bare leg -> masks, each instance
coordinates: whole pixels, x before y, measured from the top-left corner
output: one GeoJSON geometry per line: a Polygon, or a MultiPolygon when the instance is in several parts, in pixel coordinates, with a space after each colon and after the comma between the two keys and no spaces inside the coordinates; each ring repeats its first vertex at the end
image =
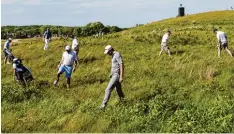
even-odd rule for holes
{"type": "Polygon", "coordinates": [[[70,82],[71,78],[67,78],[67,88],[70,88],[70,82]]]}
{"type": "Polygon", "coordinates": [[[227,46],[225,49],[232,58],[233,56],[231,52],[228,48],[227,46]]]}
{"type": "Polygon", "coordinates": [[[7,61],[7,57],[5,57],[4,59],[4,63],[5,65],[7,61]]]}
{"type": "Polygon", "coordinates": [[[159,55],[160,57],[163,51],[160,51],[159,55]]]}
{"type": "Polygon", "coordinates": [[[222,48],[218,47],[218,55],[219,59],[221,56],[221,52],[222,48]]]}
{"type": "Polygon", "coordinates": [[[57,74],[57,78],[54,82],[55,87],[59,81],[59,80],[61,73],[59,73],[57,74]]]}

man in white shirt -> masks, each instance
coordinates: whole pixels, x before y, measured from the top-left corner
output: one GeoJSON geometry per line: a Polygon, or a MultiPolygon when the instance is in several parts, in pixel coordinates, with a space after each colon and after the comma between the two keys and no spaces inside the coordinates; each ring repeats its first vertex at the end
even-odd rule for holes
{"type": "Polygon", "coordinates": [[[54,81],[54,85],[56,86],[59,80],[60,75],[64,73],[64,72],[66,73],[67,83],[67,88],[70,88],[70,83],[72,71],[73,73],[76,69],[78,62],[77,56],[76,56],[75,52],[72,51],[69,45],[68,44],[65,48],[65,52],[63,53],[61,61],[58,66],[59,71],[58,71],[57,75],[57,79],[54,81]],[[74,69],[73,66],[74,62],[75,64],[74,69]]]}
{"type": "Polygon", "coordinates": [[[231,52],[228,48],[228,42],[227,38],[226,33],[225,33],[221,31],[217,31],[219,30],[215,28],[214,30],[213,28],[214,34],[215,32],[218,40],[218,46],[217,44],[218,49],[218,56],[221,57],[221,49],[222,51],[223,47],[232,58],[233,56],[231,52]]]}
{"type": "Polygon", "coordinates": [[[51,37],[52,36],[49,28],[48,27],[43,36],[44,38],[45,43],[44,50],[47,50],[49,46],[49,44],[51,37]]]}
{"type": "Polygon", "coordinates": [[[168,40],[171,34],[171,31],[168,30],[166,34],[165,33],[162,39],[161,47],[161,51],[160,51],[159,55],[160,57],[163,51],[167,51],[168,55],[171,56],[170,49],[168,45],[168,40]]]}
{"type": "Polygon", "coordinates": [[[77,56],[78,56],[79,50],[79,42],[76,36],[75,36],[72,42],[72,50],[75,51],[77,56]]]}

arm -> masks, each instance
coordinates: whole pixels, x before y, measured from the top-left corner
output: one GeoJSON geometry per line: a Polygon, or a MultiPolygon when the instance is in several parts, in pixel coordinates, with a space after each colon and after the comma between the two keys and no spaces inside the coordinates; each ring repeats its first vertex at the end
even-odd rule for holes
{"type": "Polygon", "coordinates": [[[63,62],[64,59],[62,55],[62,58],[58,66],[57,65],[58,70],[59,68],[63,62]]]}
{"type": "Polygon", "coordinates": [[[74,73],[76,69],[78,64],[78,60],[76,60],[75,63],[75,65],[73,69],[73,71],[74,73]]]}
{"type": "Polygon", "coordinates": [[[124,64],[122,64],[124,63],[120,64],[120,80],[118,81],[123,82],[124,72],[124,64]]]}

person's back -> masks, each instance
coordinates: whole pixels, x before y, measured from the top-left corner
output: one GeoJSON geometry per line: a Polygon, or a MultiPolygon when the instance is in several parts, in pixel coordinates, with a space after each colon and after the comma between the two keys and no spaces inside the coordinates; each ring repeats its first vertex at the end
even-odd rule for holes
{"type": "Polygon", "coordinates": [[[47,31],[45,31],[44,35],[45,39],[50,39],[51,37],[51,33],[48,29],[47,31]]]}
{"type": "Polygon", "coordinates": [[[115,51],[114,50],[112,58],[112,62],[111,75],[113,75],[115,73],[119,74],[120,72],[120,64],[122,64],[123,63],[122,58],[122,57],[119,52],[115,51]]]}
{"type": "Polygon", "coordinates": [[[11,43],[8,39],[4,44],[4,49],[10,50],[10,43],[11,43]]]}
{"type": "Polygon", "coordinates": [[[165,34],[164,35],[162,39],[162,43],[167,43],[169,38],[169,34],[167,33],[165,34]]]}
{"type": "Polygon", "coordinates": [[[226,34],[225,33],[221,31],[217,31],[217,37],[219,41],[223,44],[228,43],[226,34]]]}

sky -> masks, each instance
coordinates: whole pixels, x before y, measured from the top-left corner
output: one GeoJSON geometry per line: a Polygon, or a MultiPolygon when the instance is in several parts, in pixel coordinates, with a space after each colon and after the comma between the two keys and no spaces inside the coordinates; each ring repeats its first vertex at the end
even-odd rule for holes
{"type": "Polygon", "coordinates": [[[219,10],[226,10],[232,7],[234,8],[234,0],[1,0],[1,26],[12,25],[51,25],[74,26],[84,26],[89,23],[98,21],[103,23],[105,25],[114,25],[118,26],[122,28],[135,26],[137,24],[144,24],[168,18],[174,17],[178,15],[178,8],[180,4],[184,5],[186,14],[193,14],[203,12],[219,10]]]}

